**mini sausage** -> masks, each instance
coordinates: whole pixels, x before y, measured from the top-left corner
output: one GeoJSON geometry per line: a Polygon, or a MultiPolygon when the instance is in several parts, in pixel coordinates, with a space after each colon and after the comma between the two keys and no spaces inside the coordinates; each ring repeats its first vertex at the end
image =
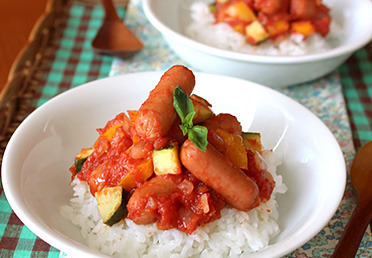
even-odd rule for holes
{"type": "Polygon", "coordinates": [[[292,19],[299,19],[303,20],[310,19],[314,18],[317,14],[317,4],[315,0],[291,0],[290,5],[290,14],[292,19]]]}
{"type": "Polygon", "coordinates": [[[235,134],[242,135],[242,127],[240,123],[236,117],[230,114],[225,113],[221,113],[217,115],[212,115],[209,119],[203,122],[202,125],[212,130],[221,129],[230,133],[235,134]]]}
{"type": "Polygon", "coordinates": [[[198,149],[190,140],[186,140],[182,146],[180,152],[180,158],[183,165],[196,177],[201,181],[210,187],[223,197],[231,206],[239,210],[247,211],[259,205],[259,189],[255,182],[241,170],[237,168],[221,153],[209,143],[205,152],[198,149]]]}
{"type": "Polygon", "coordinates": [[[254,3],[254,7],[258,10],[264,13],[269,15],[273,15],[279,13],[287,12],[287,11],[289,7],[289,0],[255,0],[254,3]]]}
{"type": "Polygon", "coordinates": [[[135,125],[136,132],[142,137],[148,140],[152,141],[165,136],[172,125],[176,117],[176,113],[173,107],[173,92],[176,87],[180,86],[186,94],[190,95],[194,88],[195,84],[195,78],[192,72],[184,66],[177,65],[172,67],[164,73],[156,87],[151,91],[149,97],[142,105],[139,110],[135,125]]]}
{"type": "Polygon", "coordinates": [[[156,222],[159,215],[157,209],[157,203],[150,204],[149,202],[154,202],[154,200],[150,200],[150,198],[156,198],[163,195],[168,195],[176,191],[177,191],[177,186],[170,178],[162,176],[156,176],[150,180],[145,182],[142,186],[136,189],[131,196],[127,205],[128,212],[127,216],[137,224],[142,224],[144,225],[156,222]]]}

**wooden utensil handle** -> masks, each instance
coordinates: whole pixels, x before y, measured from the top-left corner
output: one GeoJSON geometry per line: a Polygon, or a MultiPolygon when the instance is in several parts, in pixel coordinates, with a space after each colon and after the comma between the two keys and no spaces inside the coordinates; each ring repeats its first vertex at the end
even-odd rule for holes
{"type": "Polygon", "coordinates": [[[101,0],[103,6],[105,10],[105,19],[120,19],[117,13],[114,5],[112,0],[101,0]]]}
{"type": "Polygon", "coordinates": [[[348,223],[340,240],[336,246],[332,257],[352,257],[354,258],[360,244],[360,242],[365,232],[366,228],[371,220],[372,216],[372,201],[367,199],[360,199],[348,223]]]}

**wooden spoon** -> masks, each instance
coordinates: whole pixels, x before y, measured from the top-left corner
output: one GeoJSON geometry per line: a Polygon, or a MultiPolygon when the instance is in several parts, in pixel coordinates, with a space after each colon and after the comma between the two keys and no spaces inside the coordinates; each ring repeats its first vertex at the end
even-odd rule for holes
{"type": "Polygon", "coordinates": [[[122,22],[117,13],[112,0],[102,0],[102,2],[105,12],[103,23],[92,43],[92,46],[95,51],[101,54],[109,55],[114,56],[121,58],[129,58],[135,54],[143,48],[142,44],[123,22],[122,22]]]}
{"type": "Polygon", "coordinates": [[[340,240],[336,246],[332,257],[354,257],[358,249],[361,240],[368,224],[371,220],[372,216],[372,185],[371,187],[372,179],[372,140],[360,148],[353,161],[350,172],[351,181],[357,192],[358,198],[358,203],[348,223],[340,240]]]}

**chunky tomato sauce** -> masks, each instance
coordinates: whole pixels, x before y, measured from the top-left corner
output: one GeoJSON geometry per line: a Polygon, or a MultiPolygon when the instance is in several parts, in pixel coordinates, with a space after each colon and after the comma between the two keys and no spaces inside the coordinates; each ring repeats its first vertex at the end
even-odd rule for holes
{"type": "MultiPolygon", "coordinates": [[[[223,197],[198,179],[183,166],[181,174],[175,174],[155,175],[152,160],[153,149],[160,149],[170,144],[181,144],[185,137],[172,138],[172,135],[179,135],[178,128],[170,130],[167,137],[163,137],[153,141],[147,141],[136,134],[133,124],[136,118],[137,111],[130,111],[128,116],[122,113],[107,123],[105,127],[98,130],[99,136],[92,148],[92,153],[87,157],[79,172],[74,164],[70,169],[73,175],[88,183],[92,195],[106,187],[122,186],[131,196],[127,205],[128,212],[127,217],[138,224],[157,223],[158,228],[164,230],[175,228],[190,234],[199,226],[204,225],[221,217],[221,209],[227,204],[223,197]]],[[[231,153],[235,156],[245,158],[239,161],[232,159],[237,165],[249,163],[243,171],[258,185],[261,203],[269,200],[275,183],[271,176],[266,170],[265,165],[257,152],[250,151],[240,150],[233,152],[227,152],[241,142],[241,127],[234,116],[227,114],[217,116],[213,115],[210,121],[203,124],[210,129],[209,141],[218,149],[227,155],[231,153]]]]}
{"type": "Polygon", "coordinates": [[[331,20],[329,8],[323,4],[321,0],[216,0],[211,9],[215,17],[216,23],[222,22],[228,24],[236,31],[244,35],[248,43],[255,45],[267,39],[281,39],[287,34],[301,34],[305,38],[315,33],[319,33],[323,37],[328,34],[331,20]]]}

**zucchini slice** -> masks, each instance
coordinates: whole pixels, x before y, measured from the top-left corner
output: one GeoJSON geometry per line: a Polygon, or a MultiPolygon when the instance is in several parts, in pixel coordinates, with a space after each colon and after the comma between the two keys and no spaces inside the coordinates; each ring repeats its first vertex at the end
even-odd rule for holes
{"type": "Polygon", "coordinates": [[[195,114],[193,118],[193,122],[194,124],[198,124],[203,122],[208,119],[212,116],[213,112],[210,107],[211,107],[211,104],[207,101],[201,97],[198,96],[194,94],[195,95],[191,95],[190,98],[192,101],[195,113],[195,114]]]}
{"type": "Polygon", "coordinates": [[[179,147],[177,143],[172,143],[172,144],[162,149],[158,150],[153,150],[152,156],[153,162],[154,171],[156,175],[173,174],[179,174],[182,172],[181,167],[181,163],[179,157],[179,147]]]}
{"type": "Polygon", "coordinates": [[[244,145],[246,149],[255,152],[257,152],[261,153],[262,152],[262,148],[261,137],[260,133],[252,132],[243,132],[242,136],[244,145]]]}
{"type": "Polygon", "coordinates": [[[79,173],[80,172],[83,165],[87,158],[93,153],[94,149],[90,148],[83,148],[77,155],[75,158],[74,162],[77,173],[79,173]]]}
{"type": "Polygon", "coordinates": [[[98,203],[97,207],[102,219],[104,224],[111,226],[118,222],[122,219],[127,215],[127,210],[126,205],[129,199],[129,193],[124,190],[122,186],[116,186],[114,187],[105,187],[100,191],[95,193],[95,197],[98,203]]]}

